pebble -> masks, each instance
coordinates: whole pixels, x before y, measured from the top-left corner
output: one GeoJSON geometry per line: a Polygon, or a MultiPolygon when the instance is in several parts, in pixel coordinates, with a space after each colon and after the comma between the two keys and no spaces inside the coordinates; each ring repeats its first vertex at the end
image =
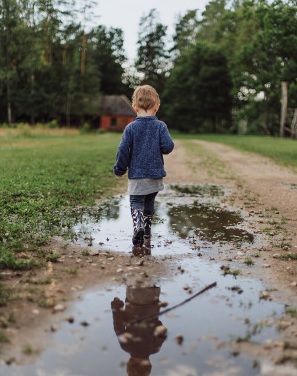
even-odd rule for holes
{"type": "Polygon", "coordinates": [[[184,340],[183,336],[181,335],[177,335],[175,338],[176,341],[178,345],[182,345],[182,344],[184,340]]]}
{"type": "Polygon", "coordinates": [[[64,311],[66,308],[66,306],[62,304],[57,304],[57,305],[53,307],[53,313],[60,312],[64,311]]]}
{"type": "Polygon", "coordinates": [[[271,300],[271,298],[270,294],[266,291],[260,291],[260,299],[269,300],[271,300]]]}
{"type": "Polygon", "coordinates": [[[127,332],[124,333],[119,336],[118,335],[118,340],[122,343],[127,343],[130,339],[131,341],[133,337],[131,333],[127,332]]]}
{"type": "Polygon", "coordinates": [[[90,256],[95,256],[99,255],[99,251],[97,250],[91,250],[89,251],[88,251],[90,256]]]}
{"type": "Polygon", "coordinates": [[[270,268],[272,266],[269,264],[264,264],[263,267],[266,268],[270,268]]]}
{"type": "Polygon", "coordinates": [[[58,330],[58,326],[53,324],[53,326],[52,324],[50,328],[51,332],[56,332],[58,330]]]}
{"type": "Polygon", "coordinates": [[[5,359],[5,364],[8,365],[10,365],[14,363],[15,362],[15,358],[13,357],[8,358],[6,361],[5,359]]]}
{"type": "Polygon", "coordinates": [[[284,346],[284,342],[280,341],[274,341],[270,339],[268,339],[265,344],[264,347],[267,349],[269,349],[277,347],[283,348],[284,346]]]}
{"type": "Polygon", "coordinates": [[[167,333],[167,328],[165,326],[161,325],[160,325],[156,327],[154,332],[154,336],[156,337],[165,336],[167,333]]]}
{"type": "Polygon", "coordinates": [[[285,329],[291,326],[293,324],[289,321],[287,321],[283,320],[279,322],[278,325],[280,327],[283,329],[285,329]]]}
{"type": "Polygon", "coordinates": [[[74,324],[74,320],[75,321],[73,316],[68,316],[70,317],[66,318],[66,322],[67,321],[72,324],[73,322],[74,324]]]}
{"type": "Polygon", "coordinates": [[[297,286],[297,282],[295,281],[291,283],[290,286],[295,287],[297,286]]]}

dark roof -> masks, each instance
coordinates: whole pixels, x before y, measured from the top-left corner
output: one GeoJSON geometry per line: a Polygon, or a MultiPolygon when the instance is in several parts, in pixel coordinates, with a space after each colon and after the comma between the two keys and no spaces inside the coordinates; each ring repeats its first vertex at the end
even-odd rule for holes
{"type": "Polygon", "coordinates": [[[124,116],[135,117],[136,115],[135,111],[134,111],[131,103],[128,98],[124,95],[105,95],[107,96],[102,96],[100,101],[101,107],[101,111],[102,115],[124,116]]]}

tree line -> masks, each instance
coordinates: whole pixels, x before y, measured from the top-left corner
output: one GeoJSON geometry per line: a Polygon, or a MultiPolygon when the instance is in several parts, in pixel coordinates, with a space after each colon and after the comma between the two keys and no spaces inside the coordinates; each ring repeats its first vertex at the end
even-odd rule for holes
{"type": "MultiPolygon", "coordinates": [[[[239,132],[277,134],[279,130],[282,82],[288,82],[288,110],[293,111],[297,106],[297,0],[211,0],[201,14],[196,8],[178,16],[173,35],[169,35],[167,27],[160,22],[157,10],[153,9],[140,19],[136,59],[129,66],[123,46],[124,36],[122,29],[108,28],[93,21],[91,27],[87,16],[92,13],[90,2],[75,4],[62,0],[3,0],[0,4],[0,122],[28,121],[33,124],[37,121],[56,121],[61,124],[78,125],[85,121],[91,121],[98,113],[98,97],[107,94],[124,94],[130,97],[133,89],[136,85],[148,83],[156,87],[160,94],[162,103],[160,117],[177,130],[188,132],[239,132]]],[[[290,121],[291,112],[286,119],[290,121]]]]}

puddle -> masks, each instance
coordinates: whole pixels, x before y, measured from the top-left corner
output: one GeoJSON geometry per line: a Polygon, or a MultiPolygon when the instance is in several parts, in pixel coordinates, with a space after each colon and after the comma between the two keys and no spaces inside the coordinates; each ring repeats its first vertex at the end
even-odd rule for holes
{"type": "Polygon", "coordinates": [[[82,300],[72,305],[71,315],[74,319],[73,324],[63,320],[58,332],[52,334],[52,340],[54,344],[41,353],[39,359],[33,364],[20,367],[14,365],[5,367],[5,376],[56,376],[139,375],[190,376],[211,375],[224,370],[223,375],[244,375],[248,376],[260,374],[260,368],[255,369],[256,360],[217,346],[222,342],[228,342],[233,339],[250,340],[254,343],[263,343],[271,339],[279,339],[279,334],[270,322],[273,317],[283,312],[283,307],[277,303],[259,300],[259,292],[264,288],[259,282],[247,279],[236,280],[230,276],[222,277],[218,269],[209,263],[190,259],[181,263],[184,273],[180,273],[174,278],[160,278],[157,288],[140,288],[135,292],[128,287],[119,285],[85,291],[82,300]],[[193,294],[215,280],[218,286],[165,315],[157,316],[162,310],[158,302],[167,302],[171,307],[192,296],[184,286],[189,286],[193,294]],[[138,317],[145,317],[149,314],[156,314],[155,318],[146,325],[135,322],[138,317]],[[161,325],[165,328],[165,335],[155,336],[155,329],[161,325]],[[243,293],[239,294],[234,286],[239,286],[243,293]],[[80,325],[87,320],[88,326],[80,325]],[[123,308],[117,311],[116,306],[123,308]]]}
{"type": "MultiPolygon", "coordinates": [[[[242,214],[229,208],[222,207],[220,199],[226,194],[222,188],[213,186],[181,186],[169,187],[157,196],[154,220],[152,228],[153,235],[152,242],[152,248],[154,256],[165,255],[176,255],[185,253],[186,247],[182,246],[184,240],[194,239],[197,249],[203,247],[209,248],[210,244],[214,248],[230,242],[242,247],[258,243],[253,233],[243,228],[242,214]],[[198,201],[197,196],[201,196],[198,201]]],[[[130,211],[129,196],[123,196],[115,199],[98,208],[95,212],[82,217],[80,222],[73,228],[77,238],[76,243],[87,248],[114,251],[131,252],[131,236],[133,231],[130,211]]]]}
{"type": "Polygon", "coordinates": [[[284,183],[289,189],[293,190],[297,190],[297,184],[295,183],[284,183]]]}
{"type": "Polygon", "coordinates": [[[192,205],[183,205],[171,208],[168,213],[171,229],[176,232],[180,238],[185,239],[191,236],[198,236],[202,239],[212,243],[219,241],[240,243],[247,242],[253,242],[255,236],[247,231],[236,227],[242,222],[241,214],[224,210],[216,206],[206,205],[202,205],[195,201],[192,205]]]}
{"type": "MultiPolygon", "coordinates": [[[[166,257],[163,262],[172,263],[173,274],[151,279],[147,278],[146,285],[112,284],[85,291],[81,296],[81,300],[72,304],[64,318],[71,315],[74,320],[71,324],[63,318],[57,332],[51,334],[51,343],[32,364],[21,366],[0,366],[0,374],[8,376],[92,376],[105,375],[170,376],[237,375],[248,376],[265,374],[261,360],[229,349],[220,345],[234,340],[249,341],[255,345],[282,338],[274,325],[274,318],[284,313],[285,307],[275,302],[261,299],[261,293],[265,288],[259,280],[223,275],[220,264],[199,258],[197,252],[217,251],[226,247],[226,243],[252,247],[257,241],[256,236],[243,227],[242,217],[239,212],[222,207],[219,200],[224,196],[204,194],[200,201],[195,192],[183,192],[169,189],[158,196],[158,204],[156,208],[156,221],[153,226],[153,257],[176,256],[176,260],[166,257]],[[198,291],[215,282],[217,286],[190,300],[198,291]],[[162,311],[186,301],[188,302],[164,314],[162,311]],[[150,320],[143,322],[137,320],[149,316],[150,320]],[[197,241],[193,247],[193,237],[197,241]]],[[[96,219],[88,214],[74,229],[78,235],[77,242],[89,249],[103,248],[107,250],[129,252],[131,248],[132,225],[130,219],[128,197],[121,197],[101,208],[96,219]]]]}

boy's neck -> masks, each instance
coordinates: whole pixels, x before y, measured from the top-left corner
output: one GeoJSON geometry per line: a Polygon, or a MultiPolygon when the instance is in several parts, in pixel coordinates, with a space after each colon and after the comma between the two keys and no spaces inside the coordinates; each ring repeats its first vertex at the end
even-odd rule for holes
{"type": "Polygon", "coordinates": [[[154,109],[150,109],[146,111],[142,109],[138,109],[137,114],[137,116],[154,116],[156,115],[156,111],[154,109]]]}

